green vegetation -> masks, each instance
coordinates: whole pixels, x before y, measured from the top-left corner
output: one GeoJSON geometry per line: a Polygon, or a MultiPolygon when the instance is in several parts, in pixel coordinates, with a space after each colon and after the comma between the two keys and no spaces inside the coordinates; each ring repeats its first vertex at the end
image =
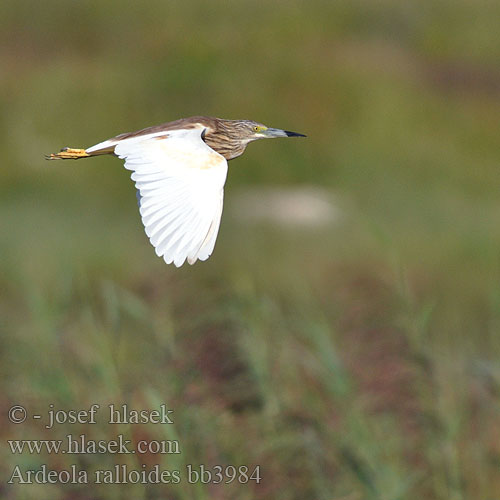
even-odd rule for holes
{"type": "Polygon", "coordinates": [[[6,499],[265,500],[455,500],[500,498],[500,77],[499,3],[494,1],[436,0],[425,2],[314,1],[238,2],[4,0],[0,6],[0,147],[3,155],[0,173],[0,292],[2,445],[0,449],[1,497],[6,499]],[[45,162],[42,156],[63,146],[86,147],[118,133],[195,114],[251,119],[308,134],[307,140],[263,141],[250,146],[244,156],[230,164],[225,211],[215,253],[207,262],[176,269],[156,258],[140,224],[133,185],[118,160],[107,157],[75,162],[45,162]],[[90,472],[123,463],[134,469],[159,463],[164,469],[182,469],[187,464],[261,465],[261,484],[199,485],[6,485],[15,465],[34,470],[44,463],[56,471],[75,465],[90,472]],[[337,223],[313,229],[247,223],[236,218],[230,207],[240,187],[319,185],[331,190],[342,215],[337,223]],[[8,423],[5,412],[16,403],[44,416],[48,408],[87,409],[94,403],[156,409],[162,402],[175,410],[175,425],[110,426],[101,418],[98,424],[62,424],[50,430],[30,417],[22,426],[8,423]],[[70,433],[94,439],[179,439],[181,455],[12,455],[7,439],[60,439],[70,433]]]}

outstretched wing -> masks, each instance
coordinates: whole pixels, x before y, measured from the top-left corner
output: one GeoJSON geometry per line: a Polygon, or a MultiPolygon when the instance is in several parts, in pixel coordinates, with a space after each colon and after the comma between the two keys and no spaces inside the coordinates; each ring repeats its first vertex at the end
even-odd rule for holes
{"type": "Polygon", "coordinates": [[[191,265],[197,260],[206,260],[213,251],[219,227],[223,203],[223,188],[227,173],[227,162],[224,157],[214,151],[201,138],[202,128],[160,132],[118,141],[115,146],[114,153],[125,161],[125,168],[133,171],[131,177],[140,193],[140,211],[145,230],[158,256],[162,256],[167,264],[174,263],[178,268],[187,260],[191,265]]]}

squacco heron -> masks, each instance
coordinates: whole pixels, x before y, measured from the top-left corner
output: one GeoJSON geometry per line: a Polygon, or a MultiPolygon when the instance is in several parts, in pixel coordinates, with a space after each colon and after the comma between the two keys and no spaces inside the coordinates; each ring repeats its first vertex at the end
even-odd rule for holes
{"type": "Polygon", "coordinates": [[[273,128],[251,120],[228,120],[210,117],[197,116],[170,122],[129,133],[124,133],[86,149],[64,148],[58,153],[48,155],[46,159],[78,159],[107,154],[112,154],[125,160],[125,168],[132,171],[131,177],[138,191],[140,213],[146,233],[158,256],[163,257],[166,263],[180,267],[186,260],[191,265],[197,260],[205,261],[212,254],[219,228],[223,204],[223,192],[228,166],[227,162],[241,155],[249,143],[258,139],[284,137],[306,137],[302,134],[273,128]]]}

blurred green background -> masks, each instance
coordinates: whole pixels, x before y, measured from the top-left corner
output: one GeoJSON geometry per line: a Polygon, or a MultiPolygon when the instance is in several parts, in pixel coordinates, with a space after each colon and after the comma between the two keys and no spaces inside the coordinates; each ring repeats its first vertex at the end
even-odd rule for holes
{"type": "Polygon", "coordinates": [[[500,499],[500,73],[499,2],[491,0],[431,0],[424,2],[350,0],[328,1],[48,1],[3,0],[0,6],[0,190],[0,368],[1,446],[0,450],[1,498],[49,500],[167,499],[386,500],[421,499],[500,499]],[[133,186],[120,161],[106,156],[78,162],[44,162],[43,155],[67,146],[84,148],[119,133],[196,114],[249,119],[308,134],[307,140],[260,141],[229,165],[225,210],[215,252],[207,262],[175,269],[156,257],[140,223],[133,186]],[[201,485],[6,485],[14,467],[66,469],[72,464],[89,471],[119,464],[177,469],[189,464],[261,465],[261,484],[201,485]],[[312,227],[262,220],[252,223],[237,217],[238,195],[245,189],[293,188],[319,185],[329,193],[338,215],[333,221],[312,227]],[[50,430],[31,418],[21,425],[7,423],[6,412],[14,403],[45,415],[49,404],[66,409],[86,409],[93,403],[156,409],[162,402],[175,410],[175,426],[128,426],[64,424],[50,430]],[[131,439],[179,439],[181,455],[11,455],[6,439],[59,439],[70,433],[94,439],[114,439],[119,432],[131,439]]]}

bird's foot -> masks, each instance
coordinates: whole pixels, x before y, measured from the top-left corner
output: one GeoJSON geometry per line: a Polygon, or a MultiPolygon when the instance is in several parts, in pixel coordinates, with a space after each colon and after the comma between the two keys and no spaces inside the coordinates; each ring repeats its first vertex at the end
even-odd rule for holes
{"type": "Polygon", "coordinates": [[[83,149],[76,149],[67,147],[62,149],[59,153],[49,154],[51,155],[46,155],[46,159],[52,160],[57,159],[77,159],[91,156],[83,149]]]}

